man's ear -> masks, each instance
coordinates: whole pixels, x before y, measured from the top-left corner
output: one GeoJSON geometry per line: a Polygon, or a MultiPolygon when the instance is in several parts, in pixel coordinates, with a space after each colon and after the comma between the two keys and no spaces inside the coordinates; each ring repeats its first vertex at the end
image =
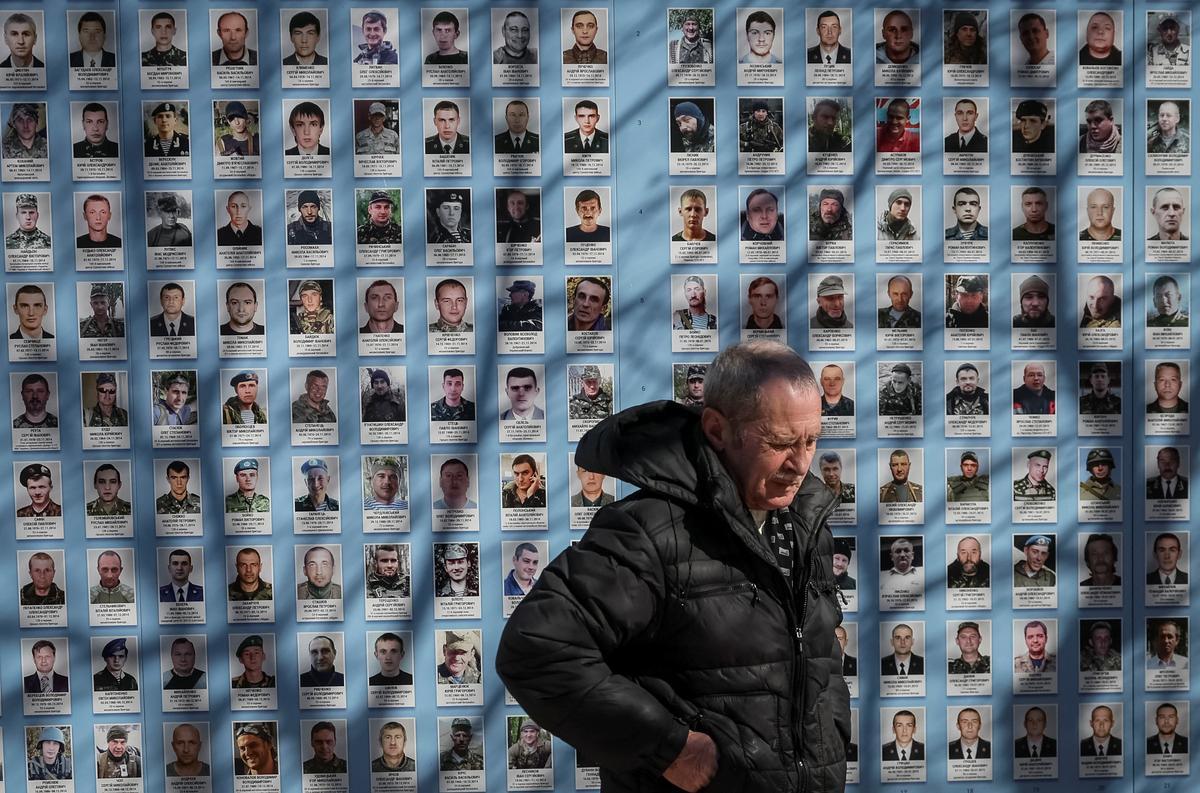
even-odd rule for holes
{"type": "Polygon", "coordinates": [[[724,450],[730,425],[728,419],[715,408],[705,407],[701,415],[701,428],[710,445],[719,452],[724,450]]]}

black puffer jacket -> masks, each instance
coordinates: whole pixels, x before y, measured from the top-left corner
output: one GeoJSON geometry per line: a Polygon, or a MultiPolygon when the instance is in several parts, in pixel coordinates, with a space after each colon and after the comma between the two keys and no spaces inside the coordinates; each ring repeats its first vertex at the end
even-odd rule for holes
{"type": "Polygon", "coordinates": [[[683,748],[689,727],[711,735],[720,751],[719,772],[707,791],[842,791],[845,777],[845,746],[850,736],[849,694],[841,673],[841,654],[833,629],[842,619],[831,568],[832,538],[824,522],[836,502],[831,492],[812,476],[807,477],[791,507],[797,538],[797,573],[803,583],[795,597],[718,458],[701,434],[697,411],[666,401],[629,409],[602,422],[582,439],[575,457],[580,466],[639,485],[640,491],[599,511],[582,541],[555,558],[508,622],[498,650],[497,669],[506,686],[539,725],[561,737],[601,767],[603,790],[650,792],[676,790],[660,776],[683,748]]]}

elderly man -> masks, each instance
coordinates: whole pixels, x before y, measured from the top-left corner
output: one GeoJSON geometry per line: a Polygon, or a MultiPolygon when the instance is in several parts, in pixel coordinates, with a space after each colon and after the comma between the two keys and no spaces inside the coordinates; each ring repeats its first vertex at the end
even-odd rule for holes
{"type": "Polygon", "coordinates": [[[889,194],[886,207],[882,213],[877,224],[877,240],[916,240],[919,236],[919,231],[909,218],[913,202],[912,192],[907,188],[897,188],[889,194]]]}
{"type": "Polygon", "coordinates": [[[846,199],[842,190],[834,188],[824,188],[819,191],[816,202],[809,201],[814,206],[809,216],[809,232],[811,241],[832,241],[839,240],[848,241],[853,239],[853,231],[851,215],[845,207],[846,199]]]}
{"type": "Polygon", "coordinates": [[[1048,449],[1040,449],[1030,452],[1027,456],[1027,474],[1013,482],[1013,498],[1015,502],[1032,501],[1053,501],[1056,497],[1056,489],[1047,479],[1049,467],[1052,455],[1048,449]]]}
{"type": "Polygon", "coordinates": [[[505,685],[537,723],[598,760],[605,789],[620,791],[670,785],[693,792],[733,775],[754,789],[832,791],[844,785],[849,702],[833,628],[840,621],[831,567],[833,540],[824,523],[837,500],[809,470],[820,428],[820,394],[812,369],[789,348],[768,341],[727,346],[708,369],[703,412],[664,401],[630,409],[584,436],[575,454],[578,464],[639,485],[637,494],[599,511],[585,539],[556,557],[509,620],[499,647],[497,667],[505,685]],[[728,696],[719,713],[693,686],[718,673],[728,695],[755,692],[755,697],[728,696]],[[676,565],[691,558],[686,609],[672,609],[676,565]],[[589,619],[582,605],[621,592],[602,621],[589,619]],[[745,582],[716,597],[695,597],[691,594],[734,580],[745,582]],[[761,609],[744,593],[749,586],[775,606],[761,609]],[[809,591],[803,614],[792,613],[797,593],[809,591]],[[673,521],[675,533],[653,531],[663,521],[673,521]],[[782,723],[772,716],[781,709],[797,716],[782,723]],[[807,679],[805,696],[794,687],[807,679]]]}
{"type": "Polygon", "coordinates": [[[1116,288],[1115,283],[1111,277],[1104,275],[1098,275],[1088,280],[1085,291],[1085,305],[1080,324],[1080,328],[1121,328],[1121,298],[1115,294],[1116,288]]]}
{"type": "Polygon", "coordinates": [[[947,586],[952,589],[991,588],[990,564],[982,559],[982,546],[976,537],[965,537],[956,544],[956,558],[947,567],[947,586]]]}
{"type": "Polygon", "coordinates": [[[1046,385],[1046,366],[1040,363],[1028,363],[1023,370],[1023,384],[1013,390],[1013,411],[1015,415],[1054,415],[1056,411],[1056,392],[1046,385]]]}
{"type": "Polygon", "coordinates": [[[822,279],[817,286],[816,295],[817,310],[810,318],[811,329],[850,329],[854,327],[851,316],[846,310],[846,290],[843,277],[831,274],[822,279]]]}
{"type": "Polygon", "coordinates": [[[1016,563],[1013,570],[1013,586],[1017,588],[1038,587],[1054,587],[1056,582],[1056,575],[1047,565],[1052,543],[1051,539],[1044,535],[1030,536],[1023,544],[1023,550],[1024,558],[1016,563]]]}

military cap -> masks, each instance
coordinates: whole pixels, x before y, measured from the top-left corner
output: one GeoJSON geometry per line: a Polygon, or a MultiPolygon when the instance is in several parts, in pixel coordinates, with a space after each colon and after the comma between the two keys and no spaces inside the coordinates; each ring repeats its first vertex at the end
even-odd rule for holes
{"type": "Polygon", "coordinates": [[[316,280],[308,279],[301,282],[299,286],[298,293],[302,294],[307,291],[312,291],[323,292],[323,290],[319,283],[316,280]]]}
{"type": "Polygon", "coordinates": [[[36,195],[32,193],[17,193],[15,200],[15,208],[27,207],[38,208],[38,200],[36,195]]]}
{"type": "Polygon", "coordinates": [[[845,556],[848,559],[852,558],[854,544],[852,538],[840,537],[835,537],[833,554],[845,556]]]}
{"type": "Polygon", "coordinates": [[[245,650],[256,647],[261,649],[264,645],[263,639],[260,635],[254,634],[245,637],[239,644],[236,651],[236,655],[239,659],[245,650]]]}
{"type": "Polygon", "coordinates": [[[65,748],[66,744],[66,738],[60,727],[46,726],[41,729],[36,743],[40,748],[40,744],[45,741],[55,741],[65,748]]]}
{"type": "Polygon", "coordinates": [[[1110,467],[1115,467],[1115,460],[1110,450],[1105,448],[1094,448],[1088,451],[1086,459],[1086,468],[1090,471],[1095,465],[1107,465],[1110,467]]]}
{"type": "Polygon", "coordinates": [[[1179,23],[1175,18],[1168,16],[1161,20],[1157,26],[1159,30],[1169,29],[1170,28],[1179,29],[1179,23]]]}
{"type": "Polygon", "coordinates": [[[443,553],[443,559],[448,560],[465,559],[468,555],[465,547],[461,544],[455,543],[447,546],[443,553]]]}
{"type": "Polygon", "coordinates": [[[180,371],[166,373],[161,380],[161,386],[164,390],[169,388],[173,384],[178,383],[182,383],[186,385],[190,388],[191,383],[185,375],[180,371]]]}
{"type": "Polygon", "coordinates": [[[437,207],[444,203],[465,203],[465,196],[463,192],[455,190],[436,190],[430,192],[430,202],[433,207],[437,207]]]}
{"type": "Polygon", "coordinates": [[[126,638],[116,638],[105,644],[102,649],[102,657],[106,658],[123,651],[127,652],[126,638]]]}
{"type": "Polygon", "coordinates": [[[1048,114],[1048,109],[1046,105],[1040,101],[1027,99],[1020,102],[1015,111],[1015,117],[1018,118],[1029,116],[1035,116],[1045,119],[1048,114]]]}
{"type": "Polygon", "coordinates": [[[972,27],[978,30],[979,26],[979,22],[975,15],[966,11],[959,11],[953,18],[952,30],[956,31],[963,27],[972,27]]]}
{"type": "Polygon", "coordinates": [[[230,382],[230,386],[235,388],[242,383],[247,382],[253,382],[257,384],[259,382],[259,378],[258,374],[252,371],[247,370],[238,373],[231,378],[230,382]]]}
{"type": "Polygon", "coordinates": [[[819,196],[819,201],[823,201],[827,198],[831,198],[837,200],[839,204],[844,206],[845,202],[845,198],[843,193],[841,190],[833,188],[825,188],[820,191],[819,196]]]}
{"type": "Polygon", "coordinates": [[[1033,292],[1049,295],[1050,289],[1048,283],[1038,275],[1031,275],[1023,280],[1020,284],[1019,291],[1020,298],[1027,294],[1033,292]]]}
{"type": "Polygon", "coordinates": [[[103,372],[98,374],[95,381],[97,386],[109,384],[116,385],[116,377],[113,373],[103,372]]]}
{"type": "Polygon", "coordinates": [[[961,276],[957,279],[956,288],[956,292],[973,293],[982,292],[986,288],[984,278],[980,276],[971,275],[973,276],[961,276]]]}
{"type": "Polygon", "coordinates": [[[540,728],[538,724],[531,719],[527,718],[521,722],[520,731],[523,731],[527,729],[534,729],[540,732],[540,728]]]}
{"type": "Polygon", "coordinates": [[[368,115],[386,115],[386,108],[382,102],[372,102],[369,106],[368,111],[368,115]]]}
{"type": "Polygon", "coordinates": [[[235,738],[245,735],[252,735],[267,741],[273,745],[274,739],[266,725],[259,723],[249,723],[240,727],[237,731],[235,738]]]}
{"type": "Polygon", "coordinates": [[[446,630],[444,645],[447,649],[465,652],[469,652],[475,649],[475,643],[465,631],[446,630]]]}
{"type": "Polygon", "coordinates": [[[90,297],[104,296],[107,297],[108,295],[107,285],[103,283],[93,283],[90,289],[90,297]]]}
{"type": "Polygon", "coordinates": [[[1048,547],[1052,545],[1052,540],[1048,537],[1044,535],[1033,535],[1024,542],[1023,546],[1025,549],[1033,546],[1044,547],[1048,547]]]}
{"type": "Polygon", "coordinates": [[[52,472],[46,465],[39,463],[32,463],[24,467],[21,471],[19,477],[20,484],[25,487],[29,480],[52,477],[52,472]]]}
{"type": "Polygon", "coordinates": [[[976,453],[971,450],[967,450],[962,453],[960,457],[960,464],[969,460],[978,463],[978,457],[976,453]]]}
{"type": "Polygon", "coordinates": [[[890,210],[891,205],[901,198],[907,198],[911,203],[913,199],[912,193],[906,188],[897,188],[888,195],[887,205],[890,210]]]}
{"type": "Polygon", "coordinates": [[[387,371],[383,369],[375,369],[370,371],[370,378],[371,382],[378,380],[383,380],[389,384],[391,384],[390,377],[387,371]]]}
{"type": "Polygon", "coordinates": [[[523,279],[517,279],[509,286],[505,288],[510,294],[515,291],[526,291],[532,299],[536,291],[536,285],[531,280],[523,279]]]}
{"type": "Polygon", "coordinates": [[[178,198],[173,194],[169,194],[159,197],[156,202],[156,205],[159,210],[174,212],[179,210],[179,205],[178,198]]]}
{"type": "Polygon", "coordinates": [[[705,380],[708,366],[704,365],[689,365],[687,369],[686,376],[686,381],[699,380],[705,380]]]}
{"type": "Polygon", "coordinates": [[[1095,362],[1090,369],[1090,374],[1102,373],[1107,375],[1110,374],[1107,364],[1104,362],[1095,362]]]}
{"type": "Polygon", "coordinates": [[[225,107],[225,116],[227,119],[238,118],[248,118],[247,110],[244,104],[240,101],[235,100],[227,103],[225,107]]]}
{"type": "Polygon", "coordinates": [[[260,468],[257,460],[253,458],[243,458],[235,464],[233,471],[236,474],[246,470],[253,470],[257,471],[260,468]]]}
{"type": "Polygon", "coordinates": [[[106,741],[112,741],[116,739],[128,739],[128,731],[123,726],[117,725],[113,725],[108,730],[106,734],[106,741]]]}
{"type": "Polygon", "coordinates": [[[371,195],[368,203],[371,204],[378,202],[386,202],[390,204],[394,204],[391,194],[385,190],[374,190],[371,195]]]}
{"type": "Polygon", "coordinates": [[[769,106],[765,99],[757,99],[752,102],[751,109],[753,113],[760,110],[769,110],[769,106]]]}
{"type": "Polygon", "coordinates": [[[1036,457],[1044,459],[1048,461],[1052,458],[1052,451],[1045,449],[1038,449],[1031,452],[1027,455],[1027,459],[1032,459],[1036,457]]]}
{"type": "Polygon", "coordinates": [[[10,117],[14,120],[20,116],[28,116],[36,120],[40,120],[40,109],[36,103],[24,102],[19,103],[15,103],[12,109],[10,117]]]}
{"type": "Polygon", "coordinates": [[[162,102],[155,106],[151,114],[153,116],[163,113],[169,112],[174,113],[178,113],[180,109],[176,103],[168,102],[162,102]]]}
{"type": "Polygon", "coordinates": [[[400,465],[396,458],[390,456],[375,459],[371,464],[371,474],[372,476],[379,471],[385,469],[393,469],[399,473],[400,465]]]}
{"type": "Polygon", "coordinates": [[[302,463],[300,469],[302,474],[306,475],[310,471],[314,469],[321,469],[328,472],[328,466],[325,460],[318,458],[311,458],[302,463]]]}
{"type": "Polygon", "coordinates": [[[910,376],[912,375],[912,369],[905,363],[897,363],[889,370],[894,373],[901,373],[910,376]]]}
{"type": "Polygon", "coordinates": [[[844,295],[846,291],[842,277],[837,275],[830,275],[821,280],[817,289],[817,297],[844,295]]]}
{"type": "Polygon", "coordinates": [[[1090,637],[1096,630],[1103,629],[1108,630],[1111,634],[1112,630],[1112,627],[1110,623],[1104,620],[1099,620],[1093,623],[1088,632],[1090,637]]]}
{"type": "Polygon", "coordinates": [[[307,189],[300,192],[297,199],[297,208],[307,204],[314,204],[319,207],[323,206],[320,194],[315,190],[307,189]]]}
{"type": "Polygon", "coordinates": [[[451,731],[460,731],[473,732],[473,728],[471,722],[468,718],[458,717],[453,719],[451,726],[451,731]]]}
{"type": "Polygon", "coordinates": [[[979,624],[974,621],[965,621],[958,624],[956,631],[956,634],[966,629],[973,629],[979,632],[979,624]]]}
{"type": "Polygon", "coordinates": [[[582,371],[579,377],[584,380],[591,379],[600,379],[601,375],[599,368],[594,365],[587,365],[582,367],[582,371]]]}

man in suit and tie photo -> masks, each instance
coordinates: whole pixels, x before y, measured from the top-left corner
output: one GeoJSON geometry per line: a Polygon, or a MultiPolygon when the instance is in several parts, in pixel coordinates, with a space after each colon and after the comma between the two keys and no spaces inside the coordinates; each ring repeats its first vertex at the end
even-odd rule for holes
{"type": "Polygon", "coordinates": [[[183,311],[185,300],[185,289],[177,282],[169,282],[160,288],[159,298],[162,311],[150,318],[150,336],[162,337],[195,336],[195,317],[183,311]]]}
{"type": "Polygon", "coordinates": [[[1147,478],[1146,499],[1185,499],[1189,497],[1188,488],[1188,478],[1180,474],[1181,456],[1177,447],[1166,446],[1160,449],[1156,455],[1156,464],[1158,471],[1158,476],[1147,478]]]}
{"type": "Polygon", "coordinates": [[[964,708],[957,714],[957,726],[960,737],[948,743],[948,759],[953,760],[992,759],[991,743],[980,735],[982,720],[979,711],[973,708],[964,708]]]}
{"type": "Polygon", "coordinates": [[[96,11],[86,11],[78,18],[77,31],[80,49],[69,53],[69,68],[112,68],[116,66],[116,54],[104,48],[106,40],[107,24],[103,16],[96,11]]]}
{"type": "Polygon", "coordinates": [[[160,603],[181,602],[204,602],[204,590],[202,586],[190,582],[190,576],[193,570],[192,555],[185,549],[175,549],[169,553],[167,565],[170,576],[170,581],[159,588],[160,603]]]}
{"type": "Polygon", "coordinates": [[[1146,584],[1150,586],[1161,585],[1181,585],[1185,586],[1189,583],[1187,571],[1177,568],[1182,555],[1181,543],[1177,534],[1167,532],[1158,534],[1154,539],[1153,548],[1153,556],[1156,563],[1156,568],[1147,574],[1146,584]]]}
{"type": "Polygon", "coordinates": [[[807,63],[829,65],[851,63],[851,50],[839,42],[842,29],[839,15],[831,10],[824,10],[817,16],[816,27],[819,43],[807,49],[807,63]]]}
{"type": "Polygon", "coordinates": [[[924,675],[924,657],[913,652],[914,632],[911,626],[902,623],[897,625],[892,629],[890,642],[894,653],[882,657],[881,662],[881,676],[897,676],[924,675]]]}
{"type": "Polygon", "coordinates": [[[912,761],[923,762],[925,758],[925,747],[923,743],[915,739],[917,726],[915,713],[908,710],[900,710],[892,717],[892,731],[895,739],[882,745],[882,761],[912,761]]]}
{"type": "Polygon", "coordinates": [[[51,640],[41,639],[33,644],[31,650],[35,671],[23,678],[23,689],[25,694],[50,693],[65,693],[69,691],[69,678],[54,671],[56,656],[56,646],[51,640]]]}
{"type": "Polygon", "coordinates": [[[530,111],[527,103],[519,99],[514,99],[505,106],[505,117],[506,129],[495,137],[495,154],[528,153],[537,153],[540,149],[540,141],[538,133],[529,130],[530,111]]]}
{"type": "Polygon", "coordinates": [[[1171,703],[1167,702],[1157,706],[1155,713],[1155,722],[1157,729],[1157,734],[1147,737],[1146,754],[1156,754],[1167,755],[1188,753],[1188,740],[1186,736],[1180,735],[1176,732],[1179,724],[1179,715],[1177,707],[1171,703]]]}
{"type": "Polygon", "coordinates": [[[835,636],[842,650],[842,673],[843,677],[856,677],[858,674],[858,661],[856,657],[848,654],[846,650],[848,639],[848,635],[844,626],[839,625],[834,628],[835,636]]]}
{"type": "Polygon", "coordinates": [[[1041,707],[1033,706],[1026,711],[1023,721],[1026,734],[1014,741],[1014,757],[1019,758],[1052,758],[1057,757],[1057,748],[1056,739],[1045,734],[1047,723],[1047,714],[1041,707]]]}
{"type": "Polygon", "coordinates": [[[600,113],[597,103],[587,98],[575,103],[574,116],[578,128],[567,132],[564,137],[564,152],[568,154],[577,153],[588,153],[609,154],[609,136],[607,132],[598,128],[600,113]]]}
{"type": "Polygon", "coordinates": [[[957,129],[944,138],[944,150],[946,154],[971,152],[978,153],[986,153],[988,149],[988,138],[977,126],[979,116],[976,101],[965,98],[959,100],[954,107],[954,117],[957,129]]]}
{"type": "Polygon", "coordinates": [[[1080,746],[1080,757],[1089,757],[1120,756],[1122,752],[1122,742],[1120,738],[1112,734],[1115,719],[1113,711],[1109,706],[1099,705],[1092,709],[1090,717],[1090,723],[1092,734],[1082,739],[1080,746]]]}

